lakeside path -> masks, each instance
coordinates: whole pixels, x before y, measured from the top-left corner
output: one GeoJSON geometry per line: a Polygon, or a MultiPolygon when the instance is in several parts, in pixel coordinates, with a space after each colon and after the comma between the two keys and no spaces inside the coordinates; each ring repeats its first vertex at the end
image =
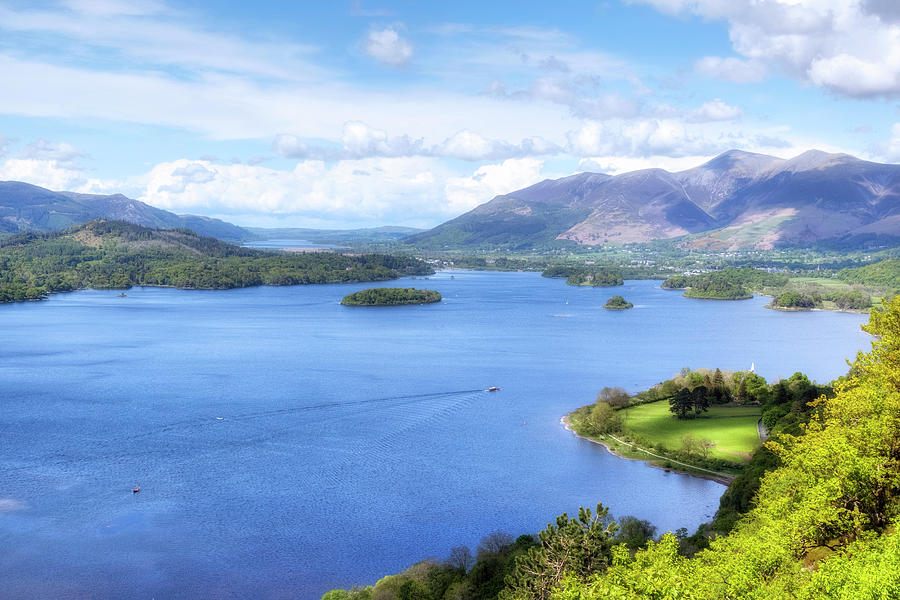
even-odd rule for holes
{"type": "MultiPolygon", "coordinates": [[[[620,444],[630,447],[634,450],[642,452],[654,458],[676,464],[697,471],[701,471],[708,474],[699,474],[695,472],[669,468],[658,465],[651,461],[645,460],[649,465],[653,467],[659,468],[689,475],[705,479],[709,479],[727,486],[735,479],[735,475],[714,471],[696,466],[653,453],[644,449],[623,441],[609,434],[605,434],[620,444]]],[[[567,430],[576,436],[587,441],[601,445],[606,448],[609,452],[618,457],[630,460],[644,460],[642,459],[625,456],[613,449],[609,444],[602,441],[582,436],[573,430],[566,415],[559,420],[567,430]]]]}

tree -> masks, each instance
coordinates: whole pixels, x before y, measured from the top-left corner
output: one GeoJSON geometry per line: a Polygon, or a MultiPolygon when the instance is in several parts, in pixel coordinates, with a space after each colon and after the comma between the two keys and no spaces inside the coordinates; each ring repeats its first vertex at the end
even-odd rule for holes
{"type": "Polygon", "coordinates": [[[741,403],[744,403],[748,401],[748,397],[746,380],[745,378],[741,378],[736,395],[736,399],[741,403]]]}
{"type": "Polygon", "coordinates": [[[649,521],[639,519],[633,516],[625,516],[618,519],[618,531],[616,537],[616,541],[625,544],[629,549],[633,551],[645,546],[648,541],[652,539],[656,532],[656,527],[652,525],[649,521]]]}
{"type": "Polygon", "coordinates": [[[447,563],[453,568],[458,569],[465,573],[471,568],[475,561],[471,551],[467,546],[464,545],[460,546],[452,547],[447,563]]]}
{"type": "Polygon", "coordinates": [[[597,396],[597,402],[604,402],[614,407],[623,406],[627,404],[630,400],[630,396],[623,387],[603,387],[597,396]]]}
{"type": "Polygon", "coordinates": [[[501,598],[523,600],[547,600],[553,590],[567,573],[583,578],[602,572],[609,566],[617,525],[608,518],[608,508],[598,503],[595,515],[590,510],[580,506],[577,519],[570,519],[565,513],[556,518],[556,525],[550,524],[539,535],[541,546],[531,549],[517,559],[515,571],[507,581],[507,588],[501,598]]]}
{"type": "Polygon", "coordinates": [[[617,431],[621,429],[621,419],[618,412],[613,409],[607,402],[597,402],[591,409],[586,421],[589,428],[596,434],[603,434],[617,431]]]}
{"type": "Polygon", "coordinates": [[[512,535],[508,533],[500,531],[495,531],[482,538],[477,549],[477,554],[479,559],[486,554],[498,554],[505,548],[513,543],[514,539],[512,535]]]}
{"type": "Polygon", "coordinates": [[[680,388],[670,400],[670,410],[677,418],[682,419],[687,418],[693,408],[693,398],[691,392],[688,388],[680,388]]]}
{"type": "Polygon", "coordinates": [[[698,416],[703,412],[707,411],[709,407],[707,388],[701,385],[694,388],[691,393],[693,409],[696,416],[698,416]]]}

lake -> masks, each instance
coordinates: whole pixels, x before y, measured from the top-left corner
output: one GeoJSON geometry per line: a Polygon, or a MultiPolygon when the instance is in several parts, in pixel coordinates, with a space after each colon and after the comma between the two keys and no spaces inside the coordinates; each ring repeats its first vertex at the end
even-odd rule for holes
{"type": "Polygon", "coordinates": [[[737,302],[690,300],[651,281],[629,281],[620,288],[574,288],[536,273],[452,272],[374,285],[428,287],[442,292],[444,302],[423,306],[368,308],[339,306],[341,297],[371,284],[205,291],[135,288],[123,298],[108,290],[55,295],[46,302],[0,306],[0,561],[0,590],[16,598],[319,598],[327,589],[370,583],[426,557],[445,558],[453,545],[470,545],[495,529],[517,534],[538,532],[559,513],[602,502],[615,514],[649,519],[662,531],[694,527],[712,517],[724,486],[614,457],[599,446],[574,437],[558,422],[566,412],[592,401],[603,386],[622,386],[633,393],[671,376],[684,367],[756,368],[767,379],[800,371],[823,383],[847,371],[845,359],[871,344],[859,327],[868,316],[828,312],[789,313],[762,309],[767,297],[737,302]],[[622,295],[636,306],[627,312],[599,308],[611,295],[622,295]]]}

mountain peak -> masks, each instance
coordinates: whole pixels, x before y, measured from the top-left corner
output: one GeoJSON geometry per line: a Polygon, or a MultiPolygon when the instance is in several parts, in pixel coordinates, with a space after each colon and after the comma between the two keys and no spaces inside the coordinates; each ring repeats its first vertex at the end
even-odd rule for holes
{"type": "Polygon", "coordinates": [[[860,160],[852,156],[844,153],[830,153],[819,150],[812,149],[784,162],[783,166],[783,170],[794,171],[792,172],[821,169],[839,164],[851,162],[860,160]]]}
{"type": "Polygon", "coordinates": [[[773,156],[733,149],[717,156],[696,168],[687,171],[699,170],[712,171],[719,173],[736,170],[746,174],[757,174],[774,165],[783,162],[783,160],[773,156]]]}

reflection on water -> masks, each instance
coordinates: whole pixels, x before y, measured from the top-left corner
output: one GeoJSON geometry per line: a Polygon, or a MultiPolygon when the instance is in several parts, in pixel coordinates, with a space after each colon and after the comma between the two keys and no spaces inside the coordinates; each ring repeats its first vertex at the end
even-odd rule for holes
{"type": "Polygon", "coordinates": [[[564,430],[558,419],[609,385],[637,391],[671,375],[685,365],[745,369],[752,363],[768,378],[801,370],[823,382],[845,371],[845,360],[870,342],[858,328],[865,316],[833,313],[786,313],[762,310],[763,298],[739,302],[698,302],[658,288],[658,282],[630,282],[615,290],[575,288],[528,273],[440,272],[427,283],[445,297],[441,304],[372,310],[339,306],[340,297],[370,284],[249,289],[213,292],[136,289],[119,299],[114,292],[91,291],[55,296],[49,302],[0,306],[0,440],[0,542],[0,586],[12,597],[267,597],[318,598],[325,589],[368,583],[428,556],[444,557],[455,544],[476,545],[480,537],[499,528],[515,534],[539,531],[558,513],[604,502],[616,515],[633,514],[667,530],[698,525],[713,514],[723,486],[620,459],[564,430]],[[632,311],[612,312],[599,308],[614,293],[636,304],[632,311]]]}

